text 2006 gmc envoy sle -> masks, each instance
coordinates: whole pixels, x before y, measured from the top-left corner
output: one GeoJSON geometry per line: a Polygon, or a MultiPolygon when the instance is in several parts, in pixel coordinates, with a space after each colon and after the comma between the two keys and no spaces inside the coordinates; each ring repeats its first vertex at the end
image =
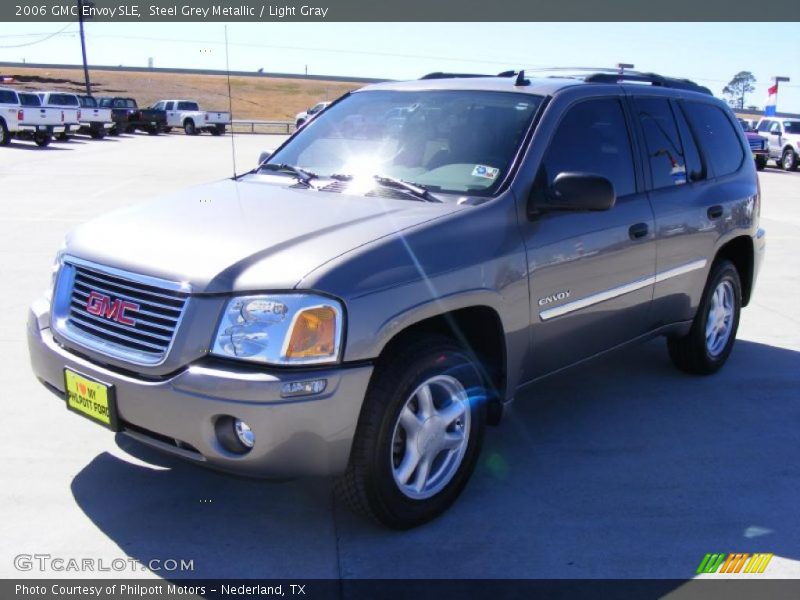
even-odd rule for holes
{"type": "Polygon", "coordinates": [[[646,74],[612,75],[533,79],[519,73],[490,77],[428,76],[418,81],[372,85],[342,98],[293,136],[251,173],[104,216],[74,229],[56,260],[53,291],[32,306],[27,330],[34,373],[76,412],[160,449],[212,468],[257,477],[335,475],[337,491],[352,507],[394,528],[412,527],[436,516],[455,500],[475,467],[486,423],[499,423],[505,406],[526,383],[630,342],[665,334],[674,364],[689,373],[710,374],[722,366],[733,348],[741,308],[749,302],[766,241],[759,226],[760,190],[748,145],[729,107],[692,82],[646,74]]]}

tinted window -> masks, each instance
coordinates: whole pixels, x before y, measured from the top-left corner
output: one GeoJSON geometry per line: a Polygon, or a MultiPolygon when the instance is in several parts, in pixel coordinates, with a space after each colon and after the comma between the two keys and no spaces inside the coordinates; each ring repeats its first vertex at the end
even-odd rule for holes
{"type": "Polygon", "coordinates": [[[710,162],[715,176],[721,176],[732,173],[737,170],[742,163],[745,155],[739,137],[740,133],[735,130],[733,124],[722,109],[714,105],[695,102],[688,102],[684,104],[688,119],[707,158],[710,162]]]}
{"type": "Polygon", "coordinates": [[[769,132],[774,133],[781,133],[781,127],[779,123],[777,122],[771,122],[769,125],[769,132]]]}
{"type": "Polygon", "coordinates": [[[105,108],[111,108],[113,105],[113,99],[111,98],[100,98],[99,101],[99,106],[105,108]]]}
{"type": "Polygon", "coordinates": [[[17,104],[17,98],[16,93],[10,90],[0,90],[0,103],[17,104]]]}
{"type": "Polygon", "coordinates": [[[701,180],[706,178],[706,170],[704,165],[694,136],[682,111],[676,105],[673,111],[677,122],[684,151],[684,155],[686,162],[687,177],[690,182],[701,180]]]}
{"type": "Polygon", "coordinates": [[[50,94],[48,102],[53,105],[70,106],[79,106],[79,102],[77,97],[73,95],[65,94],[50,94]]]}
{"type": "Polygon", "coordinates": [[[771,122],[766,120],[762,120],[758,125],[757,130],[760,132],[765,132],[769,130],[770,124],[771,122]]]}
{"type": "Polygon", "coordinates": [[[97,103],[95,98],[87,96],[83,96],[79,98],[81,107],[88,108],[97,108],[97,103]]]}
{"type": "Polygon", "coordinates": [[[661,98],[640,98],[635,101],[636,112],[642,128],[645,140],[646,150],[652,176],[652,184],[654,189],[679,185],[686,183],[686,164],[682,144],[678,133],[678,129],[668,100],[661,98]]]}
{"type": "Polygon", "coordinates": [[[616,99],[602,99],[582,102],[569,109],[559,126],[544,157],[540,174],[543,183],[551,186],[558,173],[572,171],[595,173],[608,178],[613,184],[617,197],[635,193],[635,179],[629,135],[620,102],[616,99]]]}
{"type": "Polygon", "coordinates": [[[784,130],[788,135],[788,133],[792,134],[796,134],[800,133],[800,121],[784,121],[783,124],[784,130]]]}
{"type": "Polygon", "coordinates": [[[42,105],[41,104],[39,97],[34,94],[30,93],[20,93],[19,96],[20,103],[24,106],[38,107],[42,105]]]}
{"type": "Polygon", "coordinates": [[[195,102],[178,102],[178,106],[177,110],[198,111],[200,106],[195,102]]]}

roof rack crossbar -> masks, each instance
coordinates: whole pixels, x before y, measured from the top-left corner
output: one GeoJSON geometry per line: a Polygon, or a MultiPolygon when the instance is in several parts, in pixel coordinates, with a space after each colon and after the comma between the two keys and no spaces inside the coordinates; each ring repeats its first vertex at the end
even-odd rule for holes
{"type": "Polygon", "coordinates": [[[594,83],[615,83],[628,81],[635,82],[649,83],[654,86],[658,86],[677,89],[681,89],[713,95],[711,90],[690,80],[666,77],[653,73],[626,73],[622,74],[606,73],[595,73],[586,76],[583,81],[594,83]]]}

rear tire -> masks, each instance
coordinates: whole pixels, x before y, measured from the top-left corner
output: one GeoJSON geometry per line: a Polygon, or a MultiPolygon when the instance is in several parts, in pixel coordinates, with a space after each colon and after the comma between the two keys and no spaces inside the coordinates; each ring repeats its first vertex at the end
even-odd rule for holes
{"type": "Polygon", "coordinates": [[[704,292],[690,331],[687,335],[680,337],[671,337],[667,339],[669,355],[676,366],[687,373],[707,375],[717,371],[723,366],[731,352],[734,345],[739,322],[742,297],[740,276],[736,268],[729,260],[723,259],[716,262],[712,266],[704,292]]]}
{"type": "Polygon", "coordinates": [[[407,529],[432,520],[452,504],[466,485],[478,459],[485,428],[487,388],[475,358],[470,356],[449,338],[431,335],[411,341],[378,361],[363,404],[347,470],[335,483],[336,495],[356,512],[366,515],[391,528],[407,529]]]}
{"type": "Polygon", "coordinates": [[[170,133],[172,129],[172,127],[165,127],[161,130],[165,133],[170,133]]]}
{"type": "Polygon", "coordinates": [[[197,135],[197,130],[194,121],[188,118],[184,123],[184,131],[186,135],[192,136],[197,135]]]}
{"type": "Polygon", "coordinates": [[[798,156],[791,148],[787,148],[782,154],[781,163],[780,163],[782,168],[787,171],[793,171],[797,170],[798,166],[798,156]]]}
{"type": "Polygon", "coordinates": [[[217,125],[210,130],[213,136],[220,136],[224,134],[226,129],[224,125],[217,125]]]}
{"type": "Polygon", "coordinates": [[[760,155],[755,158],[755,163],[757,170],[761,171],[762,170],[767,166],[767,159],[764,155],[760,155]]]}
{"type": "Polygon", "coordinates": [[[11,142],[11,137],[8,129],[6,124],[4,120],[0,119],[0,146],[8,146],[11,142]]]}
{"type": "Polygon", "coordinates": [[[157,126],[151,126],[147,128],[147,134],[151,136],[155,136],[159,135],[160,132],[157,126]]]}
{"type": "Polygon", "coordinates": [[[34,137],[34,141],[37,146],[42,147],[46,147],[50,144],[52,139],[50,135],[44,134],[36,134],[34,137]]]}

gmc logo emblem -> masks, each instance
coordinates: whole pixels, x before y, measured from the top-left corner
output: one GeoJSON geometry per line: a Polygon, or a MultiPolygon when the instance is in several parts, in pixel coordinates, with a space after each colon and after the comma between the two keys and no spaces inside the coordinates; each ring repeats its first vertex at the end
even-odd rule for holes
{"type": "Polygon", "coordinates": [[[97,316],[112,320],[123,325],[133,326],[137,323],[134,319],[126,315],[126,310],[139,311],[140,305],[136,303],[124,300],[114,299],[93,290],[87,299],[85,307],[86,311],[91,314],[97,316]]]}

